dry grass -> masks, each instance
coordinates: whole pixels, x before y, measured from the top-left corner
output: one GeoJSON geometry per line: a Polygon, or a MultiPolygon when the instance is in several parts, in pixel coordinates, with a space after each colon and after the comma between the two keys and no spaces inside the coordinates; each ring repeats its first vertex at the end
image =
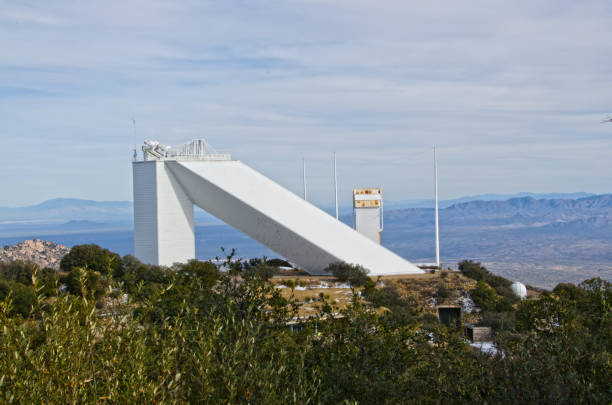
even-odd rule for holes
{"type": "MultiPolygon", "coordinates": [[[[284,286],[281,290],[283,297],[288,298],[292,297],[298,301],[302,305],[299,312],[299,316],[309,316],[314,315],[320,310],[322,303],[321,294],[336,312],[345,308],[353,301],[353,290],[347,285],[336,282],[333,276],[281,276],[276,277],[271,280],[277,287],[284,286]],[[296,287],[290,288],[292,282],[296,287]]],[[[356,294],[362,288],[356,288],[354,290],[356,294]]]]}
{"type": "MultiPolygon", "coordinates": [[[[446,271],[437,271],[433,273],[428,272],[421,274],[399,275],[372,277],[380,289],[384,286],[394,285],[402,296],[409,297],[425,312],[435,312],[435,307],[432,299],[439,287],[443,286],[450,291],[450,296],[444,300],[439,300],[438,304],[456,304],[459,298],[476,285],[475,281],[463,276],[460,272],[446,271]]],[[[321,306],[321,293],[336,310],[340,310],[349,305],[353,298],[353,293],[350,287],[336,282],[333,276],[278,276],[270,280],[277,286],[294,284],[295,288],[281,288],[282,295],[286,298],[292,297],[302,304],[299,315],[304,316],[315,315],[321,306]],[[327,284],[327,289],[321,286],[327,284]]],[[[357,292],[362,289],[356,287],[353,291],[357,292]]]]}

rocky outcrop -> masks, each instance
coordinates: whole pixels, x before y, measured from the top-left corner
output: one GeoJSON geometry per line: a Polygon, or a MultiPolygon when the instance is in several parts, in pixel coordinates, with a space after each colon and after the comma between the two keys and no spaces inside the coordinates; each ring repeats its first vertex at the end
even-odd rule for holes
{"type": "Polygon", "coordinates": [[[58,269],[61,258],[71,250],[68,247],[48,241],[43,241],[39,239],[26,240],[16,245],[10,246],[0,247],[0,262],[23,261],[29,261],[38,264],[41,268],[48,267],[58,269]]]}

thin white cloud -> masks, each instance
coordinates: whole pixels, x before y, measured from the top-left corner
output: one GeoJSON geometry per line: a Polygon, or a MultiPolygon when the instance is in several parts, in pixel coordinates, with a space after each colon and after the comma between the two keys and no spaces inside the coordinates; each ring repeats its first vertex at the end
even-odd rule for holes
{"type": "Polygon", "coordinates": [[[218,149],[233,153],[288,187],[299,190],[301,156],[311,159],[311,196],[321,202],[329,201],[329,155],[340,150],[343,193],[362,183],[385,185],[387,199],[425,198],[431,194],[429,151],[433,143],[440,145],[442,183],[447,197],[485,192],[542,191],[609,191],[610,156],[612,127],[599,124],[599,119],[612,111],[612,7],[608,1],[578,2],[563,1],[501,2],[470,1],[452,5],[419,1],[223,1],[47,2],[12,3],[0,12],[0,61],[0,136],[6,154],[0,188],[14,190],[0,199],[0,205],[28,203],[55,196],[76,196],[99,199],[130,199],[129,159],[132,142],[130,117],[136,116],[139,138],[156,137],[170,145],[203,135],[218,149]]]}

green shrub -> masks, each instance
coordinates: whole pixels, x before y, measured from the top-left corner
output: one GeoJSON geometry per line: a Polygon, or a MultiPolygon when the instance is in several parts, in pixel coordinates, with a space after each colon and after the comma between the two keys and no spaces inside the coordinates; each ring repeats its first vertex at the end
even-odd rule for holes
{"type": "Polygon", "coordinates": [[[584,289],[577,286],[572,283],[560,283],[551,291],[557,295],[565,297],[571,300],[578,301],[582,300],[586,296],[586,292],[584,289]]]}
{"type": "Polygon", "coordinates": [[[104,296],[106,291],[107,283],[106,279],[102,277],[98,272],[82,268],[73,268],[68,274],[60,278],[60,280],[66,287],[66,291],[75,295],[88,296],[92,295],[97,301],[104,296]]]}
{"type": "Polygon", "coordinates": [[[366,282],[368,278],[367,273],[368,275],[369,271],[360,265],[349,264],[344,262],[336,262],[330,264],[325,270],[325,272],[331,273],[338,281],[343,282],[349,282],[353,286],[363,286],[366,282]]]}
{"type": "Polygon", "coordinates": [[[198,289],[208,290],[214,286],[220,277],[220,273],[216,265],[210,262],[203,262],[195,259],[191,259],[186,263],[173,265],[172,269],[180,279],[180,283],[187,284],[193,283],[193,286],[198,289]]]}
{"type": "Polygon", "coordinates": [[[256,266],[251,267],[244,271],[245,276],[250,277],[256,277],[264,281],[268,281],[271,278],[276,274],[276,268],[263,263],[256,266]]]}
{"type": "Polygon", "coordinates": [[[86,245],[76,245],[71,248],[70,252],[63,257],[60,263],[60,268],[62,271],[69,272],[76,268],[86,268],[104,275],[108,275],[117,278],[122,278],[124,271],[124,267],[121,258],[118,254],[111,252],[107,249],[104,249],[94,244],[88,244],[86,245]]]}
{"type": "Polygon", "coordinates": [[[269,266],[276,267],[287,267],[292,268],[291,264],[287,261],[279,258],[275,258],[271,259],[270,259],[266,262],[269,266]]]}
{"type": "Polygon", "coordinates": [[[495,331],[514,330],[516,321],[514,312],[497,312],[489,311],[484,313],[479,323],[480,325],[492,327],[495,331]]]}
{"type": "Polygon", "coordinates": [[[39,267],[34,263],[27,261],[15,261],[11,262],[0,262],[0,278],[22,284],[27,286],[32,285],[32,277],[39,267]]]}
{"type": "Polygon", "coordinates": [[[435,296],[439,301],[440,302],[447,299],[451,297],[452,293],[452,291],[444,284],[440,284],[437,288],[435,294],[435,296]]]}
{"type": "Polygon", "coordinates": [[[297,318],[297,302],[282,297],[279,290],[257,277],[236,278],[234,273],[217,274],[209,264],[191,263],[148,273],[155,268],[129,260],[125,275],[143,275],[135,287],[138,292],[149,286],[155,286],[147,296],[123,303],[123,293],[116,293],[103,310],[98,310],[87,283],[88,270],[120,292],[123,282],[86,269],[76,278],[87,294],[63,294],[45,302],[38,294],[43,277],[37,276],[32,286],[3,279],[0,285],[0,349],[0,403],[199,403],[344,404],[367,403],[406,404],[473,403],[506,404],[524,403],[565,404],[582,403],[611,404],[612,356],[611,284],[601,279],[586,280],[574,289],[561,287],[556,292],[518,303],[518,311],[497,312],[504,298],[482,279],[472,293],[493,308],[483,313],[483,322],[507,331],[495,335],[496,357],[473,352],[460,333],[440,326],[434,315],[418,313],[411,299],[392,287],[376,288],[376,283],[368,278],[362,291],[363,297],[392,310],[379,315],[355,296],[353,302],[337,316],[324,293],[320,295],[322,311],[308,319],[297,318]],[[6,297],[21,294],[12,292],[14,287],[29,290],[29,298],[18,314],[6,297]],[[512,315],[516,313],[516,332],[512,326],[512,315]],[[30,316],[29,307],[37,310],[30,316]]]}
{"type": "Polygon", "coordinates": [[[24,318],[28,317],[33,307],[37,302],[35,289],[31,286],[27,286],[17,282],[2,280],[0,280],[0,302],[5,301],[9,296],[12,304],[7,314],[9,316],[14,316],[18,315],[24,318]]]}
{"type": "Polygon", "coordinates": [[[38,277],[41,289],[40,292],[42,294],[46,297],[50,297],[58,295],[59,277],[57,271],[51,268],[44,268],[35,275],[38,277]]]}
{"type": "Polygon", "coordinates": [[[485,282],[481,280],[477,284],[469,293],[476,306],[480,308],[483,311],[492,311],[496,309],[496,305],[501,299],[501,298],[492,287],[491,287],[485,282]]]}
{"type": "Polygon", "coordinates": [[[511,281],[501,276],[490,273],[485,267],[478,263],[469,260],[465,260],[459,263],[459,268],[464,275],[477,281],[483,281],[495,290],[496,294],[504,298],[502,302],[500,298],[500,305],[502,305],[496,310],[501,312],[510,310],[513,304],[517,303],[519,299],[511,290],[511,281]]]}
{"type": "Polygon", "coordinates": [[[477,281],[484,279],[489,273],[487,269],[483,267],[480,263],[474,262],[470,260],[464,260],[457,265],[459,269],[465,276],[473,279],[477,281]]]}

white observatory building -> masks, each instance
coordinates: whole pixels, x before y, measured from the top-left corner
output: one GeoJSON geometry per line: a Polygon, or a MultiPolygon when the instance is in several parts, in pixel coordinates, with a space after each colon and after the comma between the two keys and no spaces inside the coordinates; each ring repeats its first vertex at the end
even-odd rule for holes
{"type": "Polygon", "coordinates": [[[323,270],[332,262],[341,261],[361,265],[370,270],[371,275],[423,273],[421,269],[380,245],[375,237],[365,236],[288,190],[227,154],[209,153],[205,141],[196,140],[178,147],[169,147],[153,141],[145,141],[142,160],[135,159],[133,164],[134,220],[135,256],[146,264],[169,265],[195,258],[194,204],[313,274],[324,274],[323,270]]]}

